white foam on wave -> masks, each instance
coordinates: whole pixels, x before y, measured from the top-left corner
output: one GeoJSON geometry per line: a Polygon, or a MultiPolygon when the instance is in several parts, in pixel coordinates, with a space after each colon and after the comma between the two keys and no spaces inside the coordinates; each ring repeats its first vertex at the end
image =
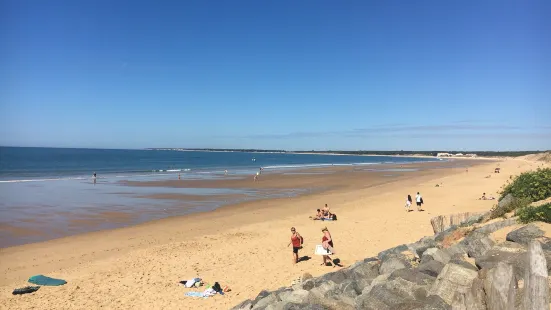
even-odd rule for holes
{"type": "Polygon", "coordinates": [[[307,168],[323,167],[340,166],[348,166],[363,165],[367,165],[380,164],[378,163],[338,163],[334,164],[307,164],[285,165],[277,165],[261,167],[264,169],[273,169],[271,170],[280,169],[286,169],[307,168]]]}

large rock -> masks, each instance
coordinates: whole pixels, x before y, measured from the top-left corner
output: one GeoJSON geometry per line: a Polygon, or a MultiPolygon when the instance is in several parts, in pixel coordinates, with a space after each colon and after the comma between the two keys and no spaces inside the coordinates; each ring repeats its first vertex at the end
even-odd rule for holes
{"type": "Polygon", "coordinates": [[[361,291],[365,287],[371,284],[371,281],[379,275],[380,261],[374,258],[370,258],[359,262],[348,268],[347,273],[347,278],[350,279],[355,280],[361,291]]]}
{"type": "Polygon", "coordinates": [[[417,268],[418,271],[433,277],[437,277],[440,273],[445,265],[445,264],[435,260],[431,260],[427,262],[422,262],[417,268]]]}
{"type": "Polygon", "coordinates": [[[506,252],[492,249],[483,255],[476,258],[475,262],[476,266],[480,269],[487,269],[489,270],[494,268],[501,262],[509,264],[513,267],[513,272],[518,280],[523,277],[525,261],[525,253],[506,252]]]}
{"type": "Polygon", "coordinates": [[[456,292],[452,303],[453,307],[452,310],[485,310],[487,309],[485,301],[485,294],[484,289],[483,282],[480,278],[475,278],[471,287],[467,292],[456,292]]]}
{"type": "Polygon", "coordinates": [[[416,258],[420,259],[422,255],[427,249],[437,247],[437,244],[433,237],[424,237],[418,241],[407,245],[408,249],[413,253],[414,253],[416,258]]]}
{"type": "Polygon", "coordinates": [[[486,294],[486,302],[488,310],[514,310],[515,300],[515,290],[516,282],[512,266],[503,262],[499,262],[496,267],[488,271],[484,283],[484,290],[486,294]]]}
{"type": "Polygon", "coordinates": [[[436,278],[435,276],[431,276],[421,272],[417,269],[400,269],[391,273],[388,280],[393,280],[399,278],[403,279],[410,282],[415,283],[419,285],[430,285],[434,282],[436,278]]]}
{"type": "Polygon", "coordinates": [[[249,299],[248,299],[230,309],[233,310],[248,310],[252,309],[253,305],[253,301],[249,299]]]}
{"type": "Polygon", "coordinates": [[[398,270],[404,268],[409,268],[411,267],[411,263],[409,261],[406,256],[393,254],[385,257],[380,266],[379,271],[380,274],[392,273],[393,271],[398,270]]]}
{"type": "Polygon", "coordinates": [[[469,257],[473,257],[475,258],[479,256],[484,255],[486,251],[487,251],[493,247],[495,243],[492,239],[486,236],[481,237],[476,234],[474,234],[465,239],[460,242],[461,246],[465,251],[469,257]]]}
{"type": "Polygon", "coordinates": [[[549,309],[549,288],[547,263],[540,244],[538,241],[532,241],[529,246],[527,257],[527,264],[525,273],[524,292],[524,309],[545,310],[549,309]]]}
{"type": "Polygon", "coordinates": [[[399,254],[403,252],[404,251],[408,250],[408,246],[404,244],[397,246],[386,250],[381,252],[377,254],[378,259],[382,261],[385,260],[386,257],[390,255],[399,254]]]}
{"type": "Polygon", "coordinates": [[[506,235],[506,240],[522,244],[527,245],[533,240],[544,236],[545,233],[539,227],[534,224],[530,224],[510,232],[506,235]]]}
{"type": "Polygon", "coordinates": [[[422,255],[421,259],[421,263],[426,262],[430,260],[435,260],[443,264],[447,264],[451,258],[451,257],[448,252],[444,249],[432,248],[428,248],[422,255]]]}
{"type": "Polygon", "coordinates": [[[272,304],[274,304],[280,301],[275,293],[270,293],[269,295],[258,300],[255,299],[255,302],[252,308],[254,310],[263,310],[267,307],[272,304]]]}
{"type": "Polygon", "coordinates": [[[400,278],[398,278],[393,280],[384,282],[375,286],[369,291],[364,293],[356,298],[356,309],[366,309],[395,310],[398,306],[416,301],[417,300],[424,300],[427,296],[426,288],[400,278]]]}
{"type": "Polygon", "coordinates": [[[477,232],[489,234],[504,228],[510,226],[518,224],[517,220],[517,216],[512,218],[488,224],[479,228],[475,230],[477,232]]]}
{"type": "Polygon", "coordinates": [[[447,303],[451,305],[456,292],[466,294],[472,286],[473,280],[477,277],[478,273],[470,269],[454,264],[446,264],[443,269],[432,286],[429,293],[431,295],[436,295],[442,298],[447,303]]]}
{"type": "Polygon", "coordinates": [[[310,292],[305,290],[294,290],[288,294],[280,295],[280,299],[285,302],[299,304],[304,304],[308,302],[308,297],[309,299],[310,292]]]}

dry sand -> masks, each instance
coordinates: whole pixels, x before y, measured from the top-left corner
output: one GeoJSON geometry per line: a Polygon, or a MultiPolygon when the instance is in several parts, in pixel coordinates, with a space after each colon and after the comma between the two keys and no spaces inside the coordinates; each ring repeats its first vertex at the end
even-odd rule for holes
{"type": "MultiPolygon", "coordinates": [[[[227,309],[245,299],[255,297],[260,290],[290,285],[291,281],[306,272],[317,275],[336,270],[332,267],[320,266],[321,258],[312,254],[321,237],[321,228],[327,225],[333,236],[338,257],[346,267],[360,259],[375,255],[380,251],[399,244],[412,242],[432,233],[430,218],[440,214],[487,211],[496,201],[477,201],[482,192],[496,196],[499,189],[511,175],[536,168],[538,164],[524,160],[507,159],[496,162],[470,160],[468,173],[462,168],[433,169],[405,174],[398,178],[368,178],[365,173],[340,174],[341,185],[335,184],[325,191],[293,198],[270,199],[226,207],[211,212],[161,220],[126,228],[84,234],[40,243],[0,249],[0,309],[94,309],[98,308],[119,309],[227,309]],[[190,290],[178,285],[178,281],[198,276],[211,283],[217,281],[232,288],[232,292],[207,299],[197,299],[183,295],[190,290]],[[42,274],[67,280],[69,284],[59,287],[42,287],[37,293],[20,296],[11,296],[13,288],[26,286],[28,277],[35,274],[42,274]],[[312,259],[292,265],[291,248],[287,247],[292,225],[305,237],[304,249],[299,253],[312,259]],[[426,212],[405,212],[404,205],[407,193],[413,196],[418,190],[424,196],[426,212]],[[335,222],[310,221],[308,217],[327,202],[340,219],[335,222]],[[503,173],[492,173],[498,163],[503,173]]],[[[298,180],[319,185],[335,176],[314,176],[302,176],[281,180],[281,189],[298,180]]]]}

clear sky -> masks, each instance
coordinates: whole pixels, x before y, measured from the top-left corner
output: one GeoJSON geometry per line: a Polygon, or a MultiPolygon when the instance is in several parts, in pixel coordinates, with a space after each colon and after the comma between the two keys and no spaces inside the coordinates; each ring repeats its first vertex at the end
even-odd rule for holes
{"type": "Polygon", "coordinates": [[[433,150],[522,150],[551,149],[551,1],[366,1],[214,1],[0,0],[0,145],[118,148],[189,147],[305,149],[433,150]]]}

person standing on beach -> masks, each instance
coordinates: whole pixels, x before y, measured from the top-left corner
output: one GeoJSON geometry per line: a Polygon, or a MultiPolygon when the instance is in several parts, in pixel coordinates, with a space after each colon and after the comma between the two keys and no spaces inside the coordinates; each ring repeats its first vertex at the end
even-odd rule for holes
{"type": "MultiPolygon", "coordinates": [[[[333,246],[333,240],[329,231],[327,227],[324,227],[322,230],[323,235],[322,240],[322,246],[328,253],[335,254],[333,246]]],[[[328,255],[323,255],[323,261],[322,265],[327,265],[327,260],[331,261],[331,260],[328,255]]]]}
{"type": "Polygon", "coordinates": [[[178,176],[178,180],[181,180],[181,174],[179,172],[178,176]]]}
{"type": "Polygon", "coordinates": [[[423,210],[421,208],[423,203],[423,199],[419,192],[417,192],[416,198],[417,210],[419,211],[423,210]]]}
{"type": "Polygon", "coordinates": [[[409,212],[411,211],[412,199],[411,195],[408,194],[406,204],[406,211],[409,212]]]}
{"type": "Polygon", "coordinates": [[[93,175],[94,180],[97,176],[95,172],[94,171],[93,175]]]}
{"type": "Polygon", "coordinates": [[[257,181],[260,174],[260,172],[257,172],[255,176],[254,177],[254,181],[256,182],[257,181]]]}
{"type": "Polygon", "coordinates": [[[303,237],[296,231],[295,227],[292,227],[291,230],[292,233],[291,237],[291,241],[288,245],[289,247],[292,243],[293,249],[293,264],[299,263],[299,259],[298,252],[302,247],[303,241],[303,237]]]}

